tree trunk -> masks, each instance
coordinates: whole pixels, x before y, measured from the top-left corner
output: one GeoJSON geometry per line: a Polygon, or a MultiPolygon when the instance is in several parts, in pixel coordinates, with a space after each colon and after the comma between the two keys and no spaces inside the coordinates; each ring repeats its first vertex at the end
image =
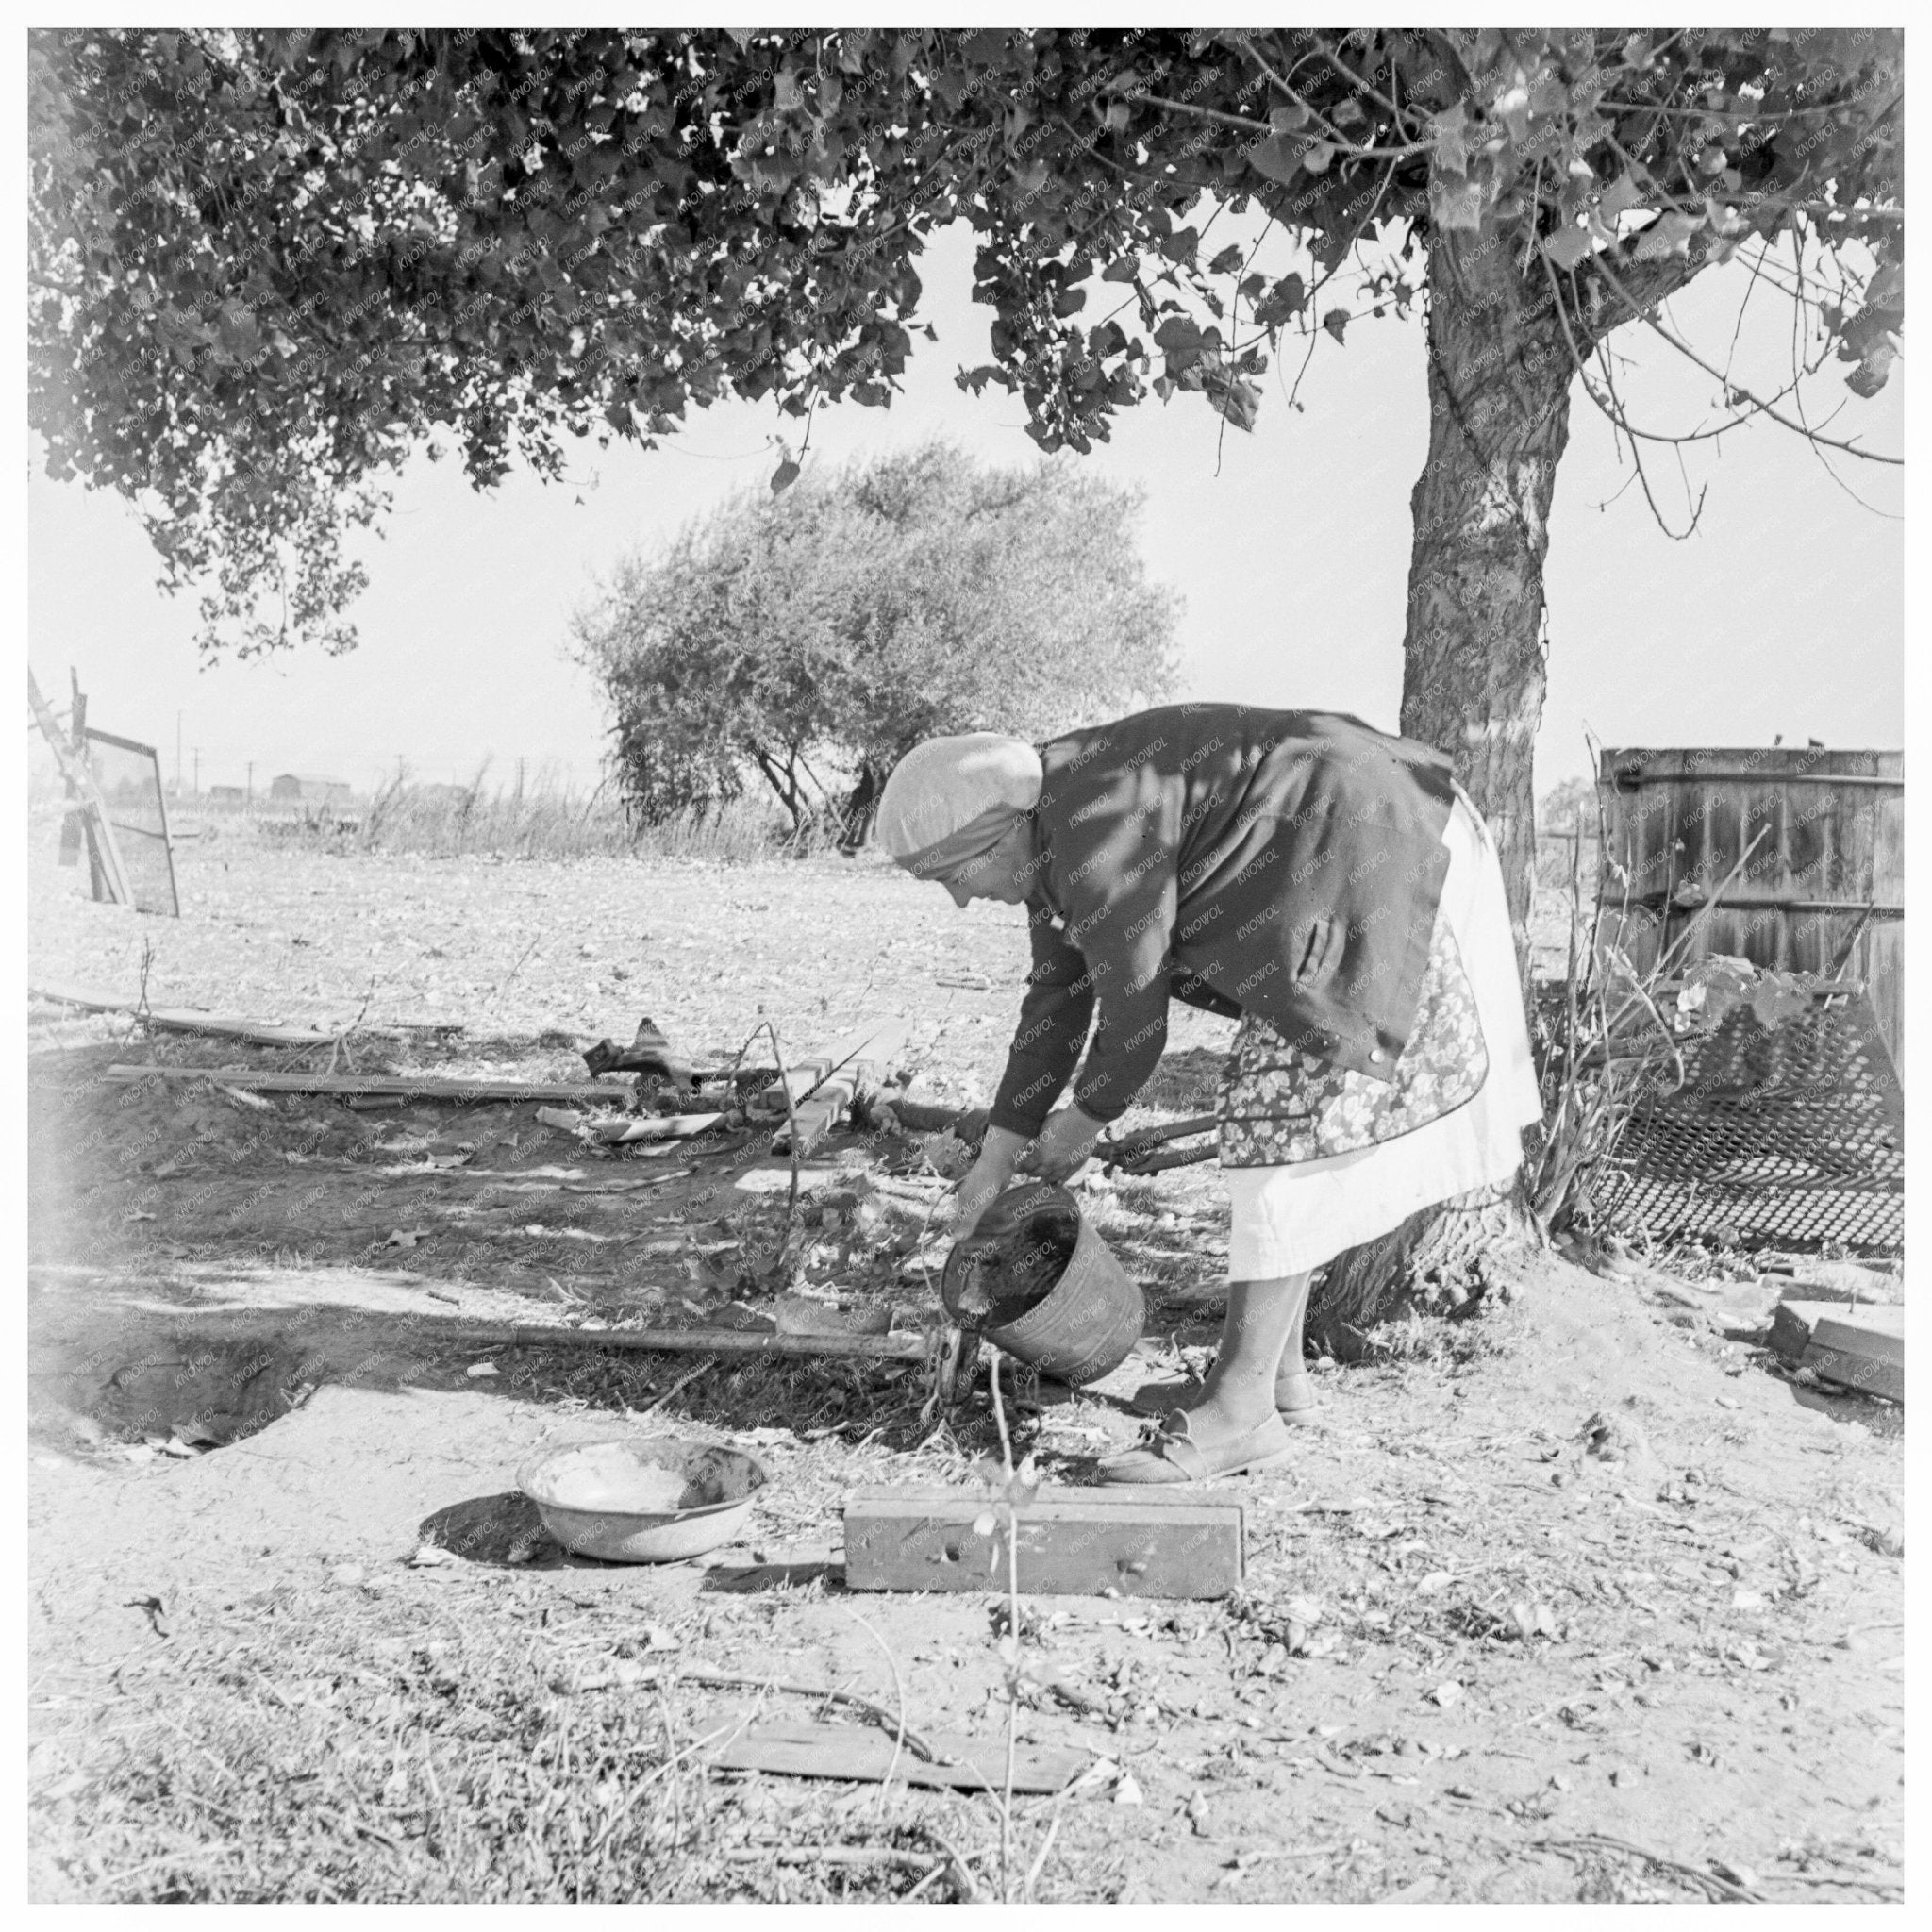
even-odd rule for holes
{"type": "MultiPolygon", "coordinates": [[[[1533,750],[1545,693],[1543,564],[1557,467],[1567,441],[1569,388],[1574,370],[1557,320],[1535,282],[1525,282],[1511,238],[1490,231],[1434,236],[1429,248],[1428,384],[1432,424],[1427,461],[1415,488],[1401,725],[1404,734],[1454,754],[1457,774],[1490,824],[1498,845],[1519,965],[1526,974],[1534,857],[1533,750]]],[[[1461,1283],[1479,1291],[1483,1254],[1532,1236],[1524,1198],[1515,1190],[1425,1208],[1391,1234],[1338,1257],[1313,1287],[1306,1324],[1308,1345],[1344,1360],[1361,1356],[1366,1330],[1461,1283]]]]}
{"type": "Polygon", "coordinates": [[[871,825],[877,801],[883,788],[883,775],[868,758],[860,761],[856,780],[842,806],[841,849],[856,850],[863,843],[871,825]]]}
{"type": "Polygon", "coordinates": [[[1343,1361],[1360,1360],[1374,1352],[1368,1331],[1411,1311],[1444,1314],[1485,1291],[1488,1261],[1533,1238],[1515,1189],[1480,1192],[1420,1210],[1391,1234],[1344,1253],[1328,1265],[1312,1288],[1304,1324],[1305,1352],[1343,1361]]]}
{"type": "Polygon", "coordinates": [[[1405,735],[1453,753],[1457,774],[1496,837],[1520,960],[1525,958],[1534,855],[1533,748],[1545,694],[1543,565],[1557,467],[1567,441],[1569,391],[1574,368],[1557,322],[1536,283],[1524,281],[1510,237],[1453,232],[1430,241],[1427,341],[1431,430],[1427,460],[1412,494],[1414,530],[1408,592],[1401,726],[1405,735]]]}
{"type": "Polygon", "coordinates": [[[749,747],[753,759],[791,817],[793,838],[797,838],[801,825],[803,803],[797,793],[795,776],[788,768],[782,771],[775,759],[766,749],[755,743],[749,747]]]}

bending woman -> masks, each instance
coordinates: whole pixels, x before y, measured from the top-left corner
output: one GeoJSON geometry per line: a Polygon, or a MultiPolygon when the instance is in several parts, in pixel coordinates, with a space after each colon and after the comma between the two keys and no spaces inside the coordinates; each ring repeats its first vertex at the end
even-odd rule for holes
{"type": "Polygon", "coordinates": [[[1184,1482],[1268,1466],[1289,1453],[1286,1427],[1311,1405],[1300,1338],[1311,1274],[1345,1250],[1393,1229],[1419,1208],[1512,1177],[1521,1160],[1521,1129],[1541,1114],[1495,845],[1441,754],[1339,714],[1182,704],[1033,745],[988,733],[926,741],[895,766],[881,794],[873,841],[916,876],[940,881],[960,906],[976,897],[1027,905],[1033,952],[1028,990],[980,1154],[960,1188],[959,1235],[1018,1172],[1064,1181],[1086,1160],[1102,1127],[1124,1111],[1162,1056],[1171,996],[1240,1019],[1216,1106],[1231,1205],[1228,1306],[1217,1359],[1197,1403],[1164,1414],[1145,1443],[1103,1466],[1112,1482],[1184,1482]],[[1097,1006],[1099,1017],[1069,1106],[1054,1106],[1074,1074],[1097,1006]]]}

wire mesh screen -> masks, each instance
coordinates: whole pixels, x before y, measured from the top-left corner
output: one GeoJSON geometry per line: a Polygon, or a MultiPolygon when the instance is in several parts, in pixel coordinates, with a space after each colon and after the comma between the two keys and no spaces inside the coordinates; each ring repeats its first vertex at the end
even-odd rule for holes
{"type": "Polygon", "coordinates": [[[144,911],[178,917],[178,907],[158,757],[155,748],[90,729],[87,733],[88,758],[106,808],[136,907],[144,911]]]}
{"type": "Polygon", "coordinates": [[[1598,1211],[1611,1224],[1646,1231],[1658,1240],[1716,1234],[1738,1246],[1809,1250],[1833,1241],[1863,1255],[1895,1255],[1903,1251],[1903,1113],[1901,1090],[1868,995],[1857,993],[1766,1029],[1744,1005],[1732,1009],[1711,1034],[1680,1040],[1686,1079],[1677,1092],[1657,1091],[1637,1106],[1613,1155],[1594,1182],[1598,1211]]]}

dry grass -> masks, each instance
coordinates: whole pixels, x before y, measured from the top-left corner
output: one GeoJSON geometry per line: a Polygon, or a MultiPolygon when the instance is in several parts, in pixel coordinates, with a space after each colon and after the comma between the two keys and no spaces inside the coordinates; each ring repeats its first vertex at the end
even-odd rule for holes
{"type": "MultiPolygon", "coordinates": [[[[104,1903],[819,1901],[976,1897],[1000,1888],[1003,1843],[1037,1852],[1044,1821],[1016,1840],[997,1804],[912,1789],[772,1784],[706,1768],[704,1753],[758,1718],[810,1715],[797,1700],[678,1682],[678,1665],[716,1644],[738,1652],[825,1586],[810,1576],[751,1595],[713,1597],[682,1613],[615,1591],[580,1597],[546,1577],[492,1567],[369,1572],[354,1565],[320,1588],[283,1584],[224,1603],[218,1591],[170,1606],[148,1651],[116,1669],[113,1723],[64,1719],[93,1707],[99,1686],[68,1670],[36,1683],[31,1839],[36,1897],[104,1903]]],[[[990,1417],[961,1439],[920,1423],[920,1381],[891,1364],[816,1365],[772,1359],[716,1366],[678,1393],[679,1425],[782,1426],[817,1454],[791,1473],[776,1531],[818,1528],[854,1475],[899,1473],[957,1481],[994,1439],[990,1417]]],[[[653,1393],[639,1360],[524,1350],[506,1359],[506,1385],[571,1408],[635,1412],[653,1393]]]]}
{"type": "Polygon", "coordinates": [[[783,817],[769,802],[749,795],[710,815],[696,815],[657,826],[638,826],[608,780],[585,794],[565,787],[542,787],[525,792],[485,791],[480,771],[475,783],[460,791],[391,784],[371,800],[355,841],[361,850],[444,858],[475,853],[524,859],[572,858],[624,855],[743,861],[770,856],[783,842],[783,817]]]}
{"type": "MultiPolygon", "coordinates": [[[[45,1732],[33,1814],[36,1896],[108,1903],[651,1901],[894,1897],[941,1861],[917,1800],[903,1792],[883,1815],[862,1817],[816,1786],[790,1803],[705,1775],[699,1752],[749,1721],[758,1702],[649,1679],[577,1690],[589,1664],[630,1660],[647,1648],[635,1610],[620,1601],[590,1607],[495,1582],[469,1587],[410,1575],[391,1585],[302,1591],[283,1585],[232,1606],[205,1635],[179,1633],[122,1671],[115,1724],[45,1732]],[[831,1847],[824,1865],[780,1868],[760,1847],[831,1847]],[[866,1858],[861,1847],[900,1853],[891,1860],[866,1858]],[[462,1601],[489,1590],[489,1606],[462,1601]]],[[[759,1614],[736,1606],[671,1624],[668,1636],[696,1644],[712,1623],[759,1614]]]]}
{"type": "MultiPolygon", "coordinates": [[[[259,806],[249,810],[177,810],[185,825],[217,844],[242,841],[284,850],[294,844],[334,851],[443,858],[476,857],[534,861],[627,857],[745,863],[779,856],[792,846],[789,823],[773,801],[751,793],[709,814],[695,814],[658,825],[638,825],[608,780],[588,791],[545,784],[526,791],[485,790],[481,772],[470,787],[426,786],[393,781],[373,796],[335,810],[298,810],[259,806]]],[[[58,813],[42,812],[50,826],[58,813]]]]}

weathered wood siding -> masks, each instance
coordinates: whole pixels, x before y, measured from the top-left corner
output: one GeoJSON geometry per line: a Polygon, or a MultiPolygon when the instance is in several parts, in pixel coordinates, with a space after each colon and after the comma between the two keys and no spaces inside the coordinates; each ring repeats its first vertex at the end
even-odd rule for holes
{"type": "Polygon", "coordinates": [[[1830,974],[1850,955],[1844,976],[1865,982],[1894,1063],[1902,1068],[1904,919],[1902,752],[1758,746],[1746,749],[1605,749],[1598,778],[1607,832],[1600,891],[1600,937],[1623,943],[1641,971],[1681,934],[1701,900],[1717,891],[1754,838],[1758,841],[1746,869],[1724,891],[1691,957],[1724,952],[1775,969],[1830,974]],[[1609,868],[1624,867],[1628,886],[1609,868]]]}

